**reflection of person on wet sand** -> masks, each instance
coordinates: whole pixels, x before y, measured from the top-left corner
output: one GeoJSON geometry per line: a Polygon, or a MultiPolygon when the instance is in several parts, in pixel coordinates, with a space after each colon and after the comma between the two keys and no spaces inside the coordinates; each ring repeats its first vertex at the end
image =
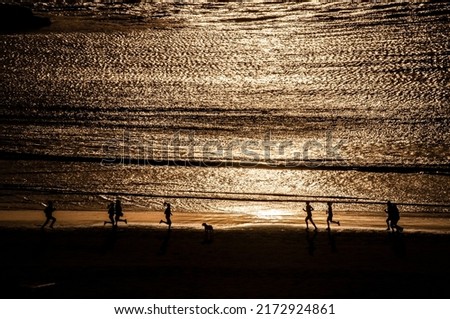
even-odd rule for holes
{"type": "Polygon", "coordinates": [[[106,221],[104,222],[104,226],[108,223],[112,224],[113,227],[115,224],[114,218],[115,212],[114,202],[112,202],[107,206],[108,210],[108,216],[110,220],[111,221],[106,221]]]}
{"type": "Polygon", "coordinates": [[[313,256],[316,249],[315,241],[317,236],[317,232],[314,232],[311,236],[311,233],[310,232],[306,232],[306,238],[308,246],[307,248],[308,250],[309,255],[313,256]]]}
{"type": "Polygon", "coordinates": [[[327,202],[327,207],[328,205],[327,212],[327,230],[330,230],[330,223],[334,223],[340,226],[340,222],[338,221],[333,221],[333,215],[332,206],[332,202],[327,202]]]}
{"type": "Polygon", "coordinates": [[[126,225],[127,223],[127,219],[122,219],[120,218],[124,216],[122,209],[121,202],[120,200],[116,200],[115,207],[114,206],[115,212],[115,226],[118,226],[118,222],[125,222],[126,225]]]}
{"type": "Polygon", "coordinates": [[[330,245],[331,251],[332,253],[337,252],[337,248],[336,241],[335,237],[331,231],[329,231],[327,232],[328,236],[328,240],[330,245]]]}
{"type": "Polygon", "coordinates": [[[307,216],[305,219],[306,224],[306,228],[308,231],[309,227],[308,221],[310,221],[314,227],[315,229],[315,231],[317,231],[317,227],[314,222],[312,218],[312,212],[314,209],[310,204],[309,200],[307,203],[306,201],[306,209],[302,209],[306,212],[307,216]]]}
{"type": "Polygon", "coordinates": [[[166,254],[168,249],[170,237],[171,232],[170,229],[169,229],[164,237],[163,241],[162,242],[159,250],[158,255],[162,256],[166,254]]]}
{"type": "Polygon", "coordinates": [[[45,216],[46,216],[46,220],[42,226],[41,227],[42,230],[50,221],[50,220],[52,221],[49,227],[52,228],[53,228],[54,223],[56,222],[56,218],[54,216],[53,218],[53,213],[56,209],[54,208],[53,203],[52,201],[48,201],[47,205],[44,210],[45,216]]]}
{"type": "Polygon", "coordinates": [[[160,220],[160,224],[163,223],[167,224],[170,231],[171,227],[171,223],[172,225],[171,219],[171,215],[172,215],[171,211],[171,207],[170,203],[164,202],[164,207],[166,207],[164,212],[166,220],[167,221],[160,220]]]}

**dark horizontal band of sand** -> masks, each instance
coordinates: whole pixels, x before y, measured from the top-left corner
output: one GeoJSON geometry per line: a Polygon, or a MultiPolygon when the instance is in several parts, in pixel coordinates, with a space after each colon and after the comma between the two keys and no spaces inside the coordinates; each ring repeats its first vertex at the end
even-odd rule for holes
{"type": "Polygon", "coordinates": [[[450,236],[414,233],[401,235],[382,232],[343,231],[338,233],[318,232],[307,232],[295,228],[275,227],[255,227],[223,231],[216,230],[212,242],[205,242],[203,230],[176,229],[169,233],[165,227],[111,229],[107,228],[65,229],[41,231],[37,229],[0,229],[0,240],[3,244],[0,278],[2,298],[237,298],[449,298],[450,236]]]}

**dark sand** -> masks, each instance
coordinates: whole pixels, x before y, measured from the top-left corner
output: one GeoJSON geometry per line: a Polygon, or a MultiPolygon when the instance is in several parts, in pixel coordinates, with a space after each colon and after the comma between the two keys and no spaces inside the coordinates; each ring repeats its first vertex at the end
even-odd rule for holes
{"type": "Polygon", "coordinates": [[[397,235],[382,231],[346,231],[327,233],[324,229],[317,234],[293,227],[257,227],[217,231],[213,243],[203,243],[203,230],[174,229],[169,236],[165,228],[129,227],[113,232],[110,227],[81,228],[46,230],[19,228],[0,228],[0,238],[2,245],[0,285],[2,298],[364,298],[450,298],[450,236],[416,233],[397,235]]]}

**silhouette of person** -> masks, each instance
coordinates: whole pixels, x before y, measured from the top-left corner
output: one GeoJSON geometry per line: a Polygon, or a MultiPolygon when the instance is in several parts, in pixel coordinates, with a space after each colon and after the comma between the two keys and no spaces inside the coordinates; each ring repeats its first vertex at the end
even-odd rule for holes
{"type": "Polygon", "coordinates": [[[106,221],[104,222],[104,226],[108,223],[112,224],[113,228],[115,225],[115,219],[114,221],[115,213],[115,207],[114,202],[110,202],[108,206],[107,205],[108,211],[108,216],[110,220],[111,221],[106,221]]]}
{"type": "Polygon", "coordinates": [[[308,221],[310,221],[314,227],[315,229],[315,231],[317,231],[317,227],[314,222],[312,218],[312,212],[314,209],[310,204],[310,203],[308,200],[306,203],[306,209],[302,209],[306,212],[307,215],[305,219],[306,224],[306,228],[308,231],[309,227],[308,221]]]}
{"type": "Polygon", "coordinates": [[[169,230],[171,229],[171,225],[172,223],[171,218],[170,216],[172,215],[171,210],[171,204],[166,202],[164,202],[163,206],[166,207],[164,212],[166,220],[167,221],[161,220],[160,219],[160,224],[163,223],[167,224],[169,230]]]}
{"type": "Polygon", "coordinates": [[[115,214],[115,224],[116,228],[118,226],[118,222],[125,222],[126,225],[127,223],[127,219],[122,219],[120,218],[124,216],[122,209],[121,202],[120,200],[116,200],[115,207],[114,206],[115,214]]]}
{"type": "Polygon", "coordinates": [[[47,204],[47,205],[44,210],[45,216],[46,216],[46,220],[42,226],[41,227],[42,230],[50,221],[52,221],[49,227],[52,228],[53,228],[54,223],[56,222],[56,218],[54,217],[53,216],[53,212],[56,210],[54,206],[52,201],[48,201],[47,204]]]}
{"type": "Polygon", "coordinates": [[[395,203],[391,203],[391,205],[390,222],[392,231],[394,231],[394,229],[398,232],[402,232],[403,230],[403,226],[402,228],[399,224],[398,226],[398,222],[400,219],[399,211],[397,206],[395,203]]]}
{"type": "Polygon", "coordinates": [[[387,209],[386,207],[385,211],[387,215],[386,223],[387,225],[387,229],[385,230],[390,230],[391,228],[391,224],[390,224],[392,217],[392,203],[389,201],[387,201],[387,209]]]}
{"type": "Polygon", "coordinates": [[[340,226],[340,222],[338,221],[333,221],[333,215],[332,206],[332,202],[327,202],[327,207],[328,205],[327,212],[327,230],[330,230],[330,223],[334,223],[340,226]]]}

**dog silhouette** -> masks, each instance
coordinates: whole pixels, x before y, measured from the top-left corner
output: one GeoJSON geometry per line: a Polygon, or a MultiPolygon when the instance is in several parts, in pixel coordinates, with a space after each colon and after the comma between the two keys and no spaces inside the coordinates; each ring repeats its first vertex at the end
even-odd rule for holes
{"type": "Polygon", "coordinates": [[[208,225],[207,223],[203,223],[202,226],[204,227],[205,231],[205,241],[210,242],[208,241],[212,241],[214,230],[212,225],[208,225]]]}

